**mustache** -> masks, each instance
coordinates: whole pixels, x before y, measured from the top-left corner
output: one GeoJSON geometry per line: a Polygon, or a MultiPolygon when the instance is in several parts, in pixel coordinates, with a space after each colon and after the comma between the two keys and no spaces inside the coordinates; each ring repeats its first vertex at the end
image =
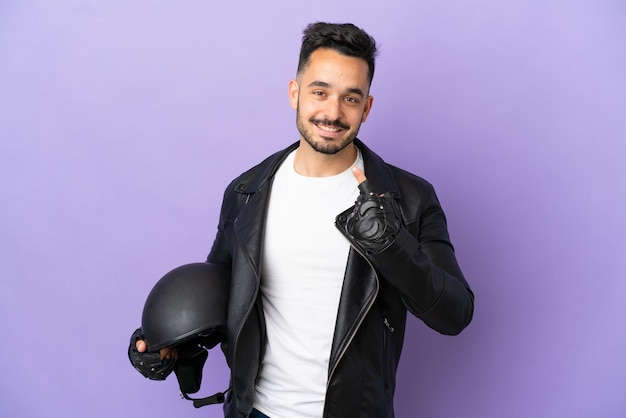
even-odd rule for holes
{"type": "Polygon", "coordinates": [[[311,118],[309,121],[314,124],[319,124],[323,125],[330,126],[337,128],[345,129],[345,130],[349,129],[349,126],[340,121],[339,119],[332,121],[328,119],[319,119],[311,118]]]}

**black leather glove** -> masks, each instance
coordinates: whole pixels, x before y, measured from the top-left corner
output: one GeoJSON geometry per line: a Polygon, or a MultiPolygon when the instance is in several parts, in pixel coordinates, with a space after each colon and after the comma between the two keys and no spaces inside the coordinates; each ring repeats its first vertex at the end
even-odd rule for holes
{"type": "Polygon", "coordinates": [[[395,201],[392,196],[388,193],[379,194],[370,189],[369,181],[367,179],[359,185],[360,194],[355,203],[355,207],[348,217],[346,224],[346,232],[366,253],[373,254],[379,253],[385,249],[393,242],[400,228],[401,224],[398,214],[399,210],[395,201]]]}
{"type": "Polygon", "coordinates": [[[128,352],[128,356],[131,363],[136,370],[140,372],[143,376],[152,380],[165,380],[169,374],[173,371],[175,364],[175,360],[167,359],[160,360],[159,352],[139,352],[136,347],[137,340],[144,339],[140,328],[135,331],[131,337],[128,352]]]}

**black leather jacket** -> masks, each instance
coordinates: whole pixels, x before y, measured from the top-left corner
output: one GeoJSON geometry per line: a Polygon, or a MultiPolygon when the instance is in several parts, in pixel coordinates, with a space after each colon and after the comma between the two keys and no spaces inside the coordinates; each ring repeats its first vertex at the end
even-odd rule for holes
{"type": "MultiPolygon", "coordinates": [[[[458,265],[449,239],[445,218],[432,186],[423,179],[386,163],[357,139],[355,143],[362,152],[366,176],[375,191],[394,194],[401,209],[404,227],[391,245],[379,254],[363,256],[353,247],[349,253],[332,345],[324,413],[324,418],[369,417],[394,417],[393,404],[396,371],[403,343],[407,310],[441,334],[456,335],[471,322],[474,297],[458,265]]],[[[265,327],[262,303],[259,293],[261,274],[263,233],[269,196],[274,173],[287,154],[297,147],[297,143],[275,154],[235,179],[227,188],[222,205],[217,235],[207,261],[232,267],[232,279],[228,315],[228,340],[222,345],[231,373],[230,390],[227,395],[224,407],[226,418],[247,417],[251,410],[254,397],[255,384],[265,345],[265,327]]],[[[350,209],[335,218],[340,230],[350,209]]]]}

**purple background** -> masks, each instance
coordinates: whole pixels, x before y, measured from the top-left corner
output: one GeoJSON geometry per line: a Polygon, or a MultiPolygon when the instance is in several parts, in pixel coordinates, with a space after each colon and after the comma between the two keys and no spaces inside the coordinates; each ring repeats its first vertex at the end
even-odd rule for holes
{"type": "MultiPolygon", "coordinates": [[[[401,366],[396,401],[398,417],[626,417],[626,260],[623,241],[626,234],[626,9],[622,1],[496,1],[316,2],[100,1],[4,1],[0,2],[0,281],[0,417],[221,417],[221,406],[196,409],[178,398],[176,379],[150,383],[131,368],[125,355],[129,336],[139,323],[144,300],[155,281],[174,266],[205,258],[212,242],[222,193],[230,179],[262,158],[296,140],[295,116],[287,101],[287,82],[294,76],[301,32],[310,21],[353,21],[375,35],[382,48],[372,90],[375,108],[359,136],[388,160],[433,182],[448,216],[450,231],[462,266],[477,296],[474,322],[460,337],[441,337],[411,317],[401,366]]],[[[227,375],[221,353],[213,351],[204,376],[203,395],[227,387],[227,375]]]]}

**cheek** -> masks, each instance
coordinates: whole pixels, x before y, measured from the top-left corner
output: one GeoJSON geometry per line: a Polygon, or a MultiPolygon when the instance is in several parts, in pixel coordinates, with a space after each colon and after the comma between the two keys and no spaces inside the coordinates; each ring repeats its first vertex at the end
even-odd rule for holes
{"type": "Polygon", "coordinates": [[[366,107],[360,110],[359,119],[361,123],[365,122],[369,114],[369,107],[366,107]]]}
{"type": "Polygon", "coordinates": [[[349,114],[349,118],[350,122],[354,125],[364,122],[367,116],[363,109],[353,109],[349,114]]]}
{"type": "Polygon", "coordinates": [[[308,118],[309,117],[314,115],[320,111],[320,106],[315,103],[314,101],[308,100],[300,100],[298,103],[298,109],[301,114],[302,115],[308,118]]]}

